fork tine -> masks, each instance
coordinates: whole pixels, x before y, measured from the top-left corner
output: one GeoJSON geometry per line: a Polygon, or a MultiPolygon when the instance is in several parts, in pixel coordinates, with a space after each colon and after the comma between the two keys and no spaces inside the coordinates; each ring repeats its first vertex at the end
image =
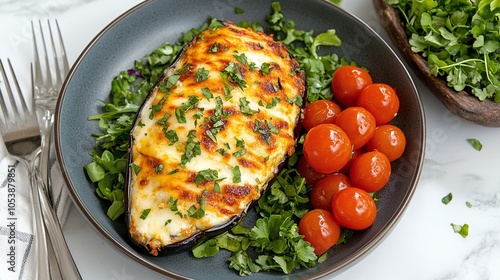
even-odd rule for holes
{"type": "MultiPolygon", "coordinates": [[[[55,46],[54,39],[52,31],[52,28],[49,20],[47,20],[47,22],[50,38],[51,45],[52,49],[52,53],[53,63],[55,68],[56,80],[56,84],[57,84],[62,80],[60,70],[57,53],[55,46]]],[[[46,57],[48,60],[47,54],[46,57]]],[[[43,35],[42,33],[42,37],[43,39],[43,35]]]]}
{"type": "Polygon", "coordinates": [[[65,48],[64,41],[62,40],[62,36],[61,32],[57,19],[55,21],[57,29],[57,32],[60,44],[60,49],[62,60],[62,71],[60,71],[59,70],[58,75],[60,75],[60,83],[62,84],[63,81],[65,76],[69,71],[69,65],[67,56],[65,48]]]}
{"type": "MultiPolygon", "coordinates": [[[[36,90],[33,91],[34,94],[35,92],[43,90],[37,86],[40,85],[44,83],[42,79],[42,72],[39,54],[38,53],[39,48],[37,43],[36,34],[33,21],[31,21],[32,37],[34,48],[34,54],[33,52],[34,58],[34,63],[35,67],[34,72],[34,77],[33,79],[36,90]]],[[[44,93],[38,92],[39,96],[40,95],[44,93]]],[[[36,98],[36,95],[32,97],[36,98]]]]}
{"type": "MultiPolygon", "coordinates": [[[[18,94],[18,99],[21,105],[21,108],[22,112],[28,112],[28,110],[29,110],[26,102],[21,90],[18,80],[16,76],[10,60],[11,59],[7,59],[10,71],[11,72],[14,84],[15,87],[18,94]]],[[[30,107],[33,108],[35,107],[30,107]]]]}
{"type": "MultiPolygon", "coordinates": [[[[4,92],[3,94],[2,90],[0,86],[0,107],[2,111],[3,115],[3,120],[4,124],[0,128],[0,130],[2,130],[1,128],[6,126],[8,121],[8,115],[5,97],[4,96],[4,92]]],[[[5,72],[2,61],[0,59],[0,69],[3,81],[7,81],[5,72]]],[[[0,120],[1,122],[1,118],[0,120]]]]}
{"type": "MultiPolygon", "coordinates": [[[[11,87],[9,79],[7,77],[6,73],[5,68],[2,61],[0,59],[0,67],[7,94],[11,106],[9,106],[12,110],[14,114],[11,118],[8,117],[6,105],[7,102],[4,99],[4,95],[2,92],[2,109],[4,112],[4,117],[6,118],[5,122],[8,124],[10,122],[15,118],[19,117],[20,115],[11,87]]],[[[10,66],[11,76],[15,84],[18,91],[17,90],[18,94],[20,91],[18,82],[13,70],[12,67],[11,63],[9,59],[7,59],[9,66],[10,66]]]]}
{"type": "MultiPolygon", "coordinates": [[[[53,88],[51,71],[50,69],[49,58],[47,50],[46,42],[43,30],[41,21],[39,19],[39,26],[43,51],[44,56],[45,60],[45,70],[46,78],[45,83],[49,88],[53,88]]],[[[51,33],[50,28],[50,23],[48,20],[50,34],[51,33]]],[[[54,52],[54,56],[56,56],[55,54],[54,52]]],[[[56,62],[56,66],[57,68],[57,64],[56,62]]]]}
{"type": "Polygon", "coordinates": [[[35,116],[34,102],[33,101],[28,105],[23,94],[11,62],[10,59],[6,59],[10,72],[9,76],[1,59],[0,62],[0,69],[5,91],[0,90],[0,107],[3,112],[3,122],[1,117],[0,119],[0,130],[6,143],[26,137],[31,137],[39,135],[38,123],[35,116]]]}

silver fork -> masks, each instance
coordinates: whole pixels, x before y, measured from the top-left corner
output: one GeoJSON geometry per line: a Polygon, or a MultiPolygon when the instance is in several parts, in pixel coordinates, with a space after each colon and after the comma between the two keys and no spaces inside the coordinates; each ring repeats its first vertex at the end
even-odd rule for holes
{"type": "MultiPolygon", "coordinates": [[[[11,155],[16,156],[19,163],[26,165],[30,175],[30,182],[33,182],[34,176],[26,159],[38,146],[40,142],[39,129],[34,110],[34,102],[30,103],[29,108],[20,88],[19,84],[11,63],[7,58],[8,65],[11,74],[9,79],[2,61],[0,59],[0,70],[4,86],[4,91],[0,88],[0,107],[3,113],[3,118],[0,118],[0,129],[8,151],[11,155]],[[10,86],[12,81],[14,87],[10,86]]],[[[35,279],[50,279],[50,274],[48,252],[48,244],[42,213],[40,202],[36,185],[31,184],[30,189],[30,197],[33,205],[32,209],[35,240],[35,279]]],[[[4,182],[0,182],[3,186],[4,182]]]]}
{"type": "Polygon", "coordinates": [[[42,26],[41,20],[38,22],[39,28],[39,36],[36,36],[35,25],[31,22],[33,35],[34,53],[33,95],[39,116],[39,122],[42,121],[41,148],[37,164],[37,160],[31,161],[36,174],[40,174],[40,178],[35,181],[39,187],[39,191],[46,199],[41,200],[43,219],[46,226],[47,232],[55,252],[55,256],[61,273],[62,279],[81,279],[81,277],[65,241],[57,216],[50,199],[52,193],[49,172],[49,160],[52,128],[54,119],[54,112],[60,89],[64,79],[69,70],[69,66],[61,33],[57,20],[55,21],[57,29],[57,40],[54,40],[51,24],[49,20],[47,20],[49,35],[48,40],[50,45],[52,58],[52,68],[49,60],[48,49],[42,26]],[[58,41],[60,48],[60,57],[58,56],[55,41],[58,41]],[[39,53],[43,53],[44,58],[43,63],[40,59],[39,53]],[[43,71],[41,65],[45,66],[43,71]],[[54,79],[51,74],[55,74],[54,79]]]}
{"type": "Polygon", "coordinates": [[[56,28],[56,40],[54,38],[51,25],[49,20],[47,20],[49,34],[46,42],[42,26],[42,22],[38,21],[39,31],[37,37],[33,20],[31,23],[34,48],[34,87],[33,94],[42,128],[41,151],[39,167],[42,180],[48,191],[50,197],[52,200],[52,192],[50,178],[49,161],[51,142],[51,136],[54,119],[54,112],[60,89],[65,77],[69,70],[69,65],[60,29],[57,20],[55,20],[56,28]],[[47,45],[47,41],[50,41],[52,64],[50,62],[47,45]],[[55,41],[59,42],[59,53],[56,49],[56,45],[55,41]],[[43,54],[44,59],[40,60],[40,54],[43,54]]]}

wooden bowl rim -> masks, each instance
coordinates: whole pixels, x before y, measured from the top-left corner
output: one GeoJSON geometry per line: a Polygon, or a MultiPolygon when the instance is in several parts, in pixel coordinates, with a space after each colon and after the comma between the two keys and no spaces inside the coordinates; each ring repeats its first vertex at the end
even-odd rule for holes
{"type": "Polygon", "coordinates": [[[406,34],[404,25],[398,10],[386,5],[384,0],[373,0],[374,6],[382,25],[395,45],[420,79],[445,106],[450,111],[463,119],[483,126],[492,127],[500,127],[500,104],[491,99],[486,99],[483,101],[463,90],[458,92],[448,86],[444,78],[433,76],[430,72],[426,59],[419,54],[413,52],[406,34]]]}

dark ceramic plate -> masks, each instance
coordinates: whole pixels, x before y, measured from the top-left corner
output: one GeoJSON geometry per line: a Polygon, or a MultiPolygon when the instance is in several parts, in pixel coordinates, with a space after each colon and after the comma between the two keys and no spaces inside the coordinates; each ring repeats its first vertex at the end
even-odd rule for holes
{"type": "MultiPolygon", "coordinates": [[[[127,239],[123,219],[112,222],[105,214],[108,205],[95,195],[95,187],[84,174],[83,165],[92,161],[89,152],[93,150],[95,141],[91,134],[99,130],[96,122],[87,121],[87,117],[101,112],[101,100],[108,99],[112,78],[121,71],[131,68],[135,59],[140,59],[165,41],[174,42],[179,39],[182,33],[205,22],[209,16],[238,22],[244,19],[261,22],[265,26],[265,17],[271,8],[271,0],[237,1],[220,1],[186,0],[144,2],[120,16],[95,37],[76,61],[68,76],[57,104],[55,127],[56,149],[61,168],[75,205],[99,233],[108,241],[137,262],[166,276],[175,278],[214,279],[241,278],[229,268],[226,261],[229,255],[223,252],[212,258],[196,259],[188,252],[161,257],[156,257],[140,254],[132,248],[127,239]],[[235,15],[233,4],[244,9],[245,14],[235,15]]],[[[404,156],[394,163],[391,181],[380,193],[378,217],[374,225],[368,229],[357,233],[347,244],[336,246],[330,250],[328,259],[314,268],[295,271],[288,279],[312,279],[338,272],[359,260],[383,240],[401,217],[415,191],[422,167],[425,142],[425,123],[422,105],[415,87],[407,71],[387,44],[366,25],[353,16],[327,1],[317,0],[287,0],[280,3],[285,17],[295,21],[298,29],[320,32],[334,28],[342,40],[342,46],[327,50],[369,68],[375,81],[389,83],[398,90],[401,104],[400,112],[394,121],[403,128],[409,141],[404,156]]],[[[283,274],[261,272],[254,274],[244,279],[283,279],[283,274]]],[[[245,220],[256,219],[251,213],[245,220]]]]}

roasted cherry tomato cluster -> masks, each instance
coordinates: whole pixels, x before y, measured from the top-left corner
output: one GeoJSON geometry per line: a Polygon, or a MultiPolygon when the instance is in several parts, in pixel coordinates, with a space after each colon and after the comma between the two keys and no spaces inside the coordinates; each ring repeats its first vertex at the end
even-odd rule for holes
{"type": "Polygon", "coordinates": [[[377,210],[372,194],[380,190],[388,183],[391,173],[391,162],[402,156],[407,142],[404,133],[396,126],[390,123],[397,114],[400,104],[395,88],[383,83],[374,83],[369,73],[362,68],[352,65],[339,67],[334,74],[331,86],[334,100],[318,100],[308,104],[305,108],[301,124],[307,132],[303,144],[303,154],[297,165],[298,172],[305,178],[307,184],[312,186],[310,193],[310,201],[314,209],[304,215],[299,224],[299,232],[315,248],[316,255],[321,255],[338,242],[341,229],[363,230],[371,226],[375,221],[377,210]]]}

